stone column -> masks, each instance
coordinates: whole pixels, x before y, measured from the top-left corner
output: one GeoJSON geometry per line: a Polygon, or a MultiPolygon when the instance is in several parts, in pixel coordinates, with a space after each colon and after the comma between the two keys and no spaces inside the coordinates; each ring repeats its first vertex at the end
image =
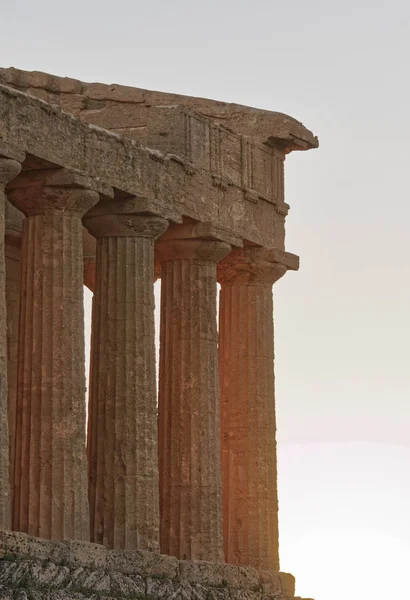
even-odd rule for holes
{"type": "Polygon", "coordinates": [[[159,452],[161,531],[161,552],[183,559],[200,559],[210,561],[223,561],[222,503],[221,486],[220,416],[218,374],[216,306],[216,264],[230,251],[230,245],[221,241],[198,239],[171,239],[158,242],[157,251],[161,261],[161,305],[159,395],[159,452]]]}
{"type": "Polygon", "coordinates": [[[111,548],[159,551],[159,501],[158,497],[157,430],[154,304],[154,241],[168,227],[168,222],[161,218],[134,214],[101,214],[102,210],[118,210],[118,206],[111,205],[89,213],[84,221],[87,228],[97,239],[96,280],[92,329],[92,381],[89,420],[89,461],[90,476],[89,489],[91,520],[91,540],[111,548]]]}
{"type": "Polygon", "coordinates": [[[7,329],[7,360],[9,435],[10,467],[9,471],[11,488],[13,488],[14,480],[15,423],[16,419],[17,384],[18,346],[20,291],[20,257],[23,214],[6,200],[5,209],[5,261],[6,283],[7,329]]]}
{"type": "MultiPolygon", "coordinates": [[[[96,279],[96,239],[88,231],[84,226],[83,229],[83,241],[84,263],[84,285],[92,292],[91,323],[92,324],[94,312],[94,299],[96,279]]],[[[90,446],[89,441],[91,437],[91,421],[89,417],[92,413],[91,402],[92,374],[93,335],[92,327],[91,325],[89,355],[89,367],[87,393],[86,395],[88,420],[87,421],[87,447],[88,469],[88,481],[90,481],[91,475],[91,471],[90,467],[91,463],[89,454],[90,450],[90,446]]],[[[92,528],[91,530],[91,538],[92,536],[92,528]]]]}
{"type": "Polygon", "coordinates": [[[4,246],[5,228],[5,185],[21,171],[21,163],[24,159],[24,154],[14,151],[0,141],[0,529],[11,529],[11,494],[9,464],[9,437],[8,404],[7,363],[7,320],[6,297],[5,250],[4,246]]]}
{"type": "Polygon", "coordinates": [[[89,516],[87,496],[87,468],[86,455],[83,284],[82,215],[99,200],[98,190],[92,180],[70,171],[57,169],[23,173],[14,183],[8,199],[27,215],[23,224],[19,350],[13,526],[15,530],[50,539],[89,539],[89,516]]]}
{"type": "Polygon", "coordinates": [[[297,268],[297,258],[287,254],[289,265],[284,264],[285,253],[253,248],[233,250],[218,267],[218,280],[221,284],[219,314],[219,366],[221,397],[221,432],[224,530],[224,548],[226,561],[233,564],[251,566],[262,569],[279,570],[278,512],[275,403],[274,388],[274,343],[272,285],[285,274],[287,268],[297,268]]]}
{"type": "Polygon", "coordinates": [[[84,226],[83,229],[83,249],[84,257],[83,255],[84,265],[84,285],[94,294],[95,290],[96,270],[96,241],[94,237],[88,231],[84,226]]]}

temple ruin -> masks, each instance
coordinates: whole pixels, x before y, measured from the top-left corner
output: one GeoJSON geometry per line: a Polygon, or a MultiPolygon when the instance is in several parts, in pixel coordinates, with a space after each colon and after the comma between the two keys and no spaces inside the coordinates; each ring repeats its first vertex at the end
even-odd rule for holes
{"type": "Polygon", "coordinates": [[[295,598],[294,576],[280,572],[279,558],[272,286],[289,270],[298,270],[299,258],[285,249],[285,221],[289,208],[284,196],[284,163],[288,153],[318,147],[318,139],[299,122],[286,115],[220,102],[113,85],[91,84],[41,73],[0,68],[0,243],[0,443],[0,598],[86,598],[282,600],[295,598]],[[93,292],[88,420],[86,413],[83,284],[93,292]],[[154,281],[161,278],[160,351],[158,395],[155,358],[154,281]],[[217,281],[220,285],[219,322],[217,326],[217,281]]]}

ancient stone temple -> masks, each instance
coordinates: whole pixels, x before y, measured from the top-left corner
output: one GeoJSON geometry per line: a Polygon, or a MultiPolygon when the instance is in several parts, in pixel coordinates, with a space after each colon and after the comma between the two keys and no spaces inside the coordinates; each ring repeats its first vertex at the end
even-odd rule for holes
{"type": "Polygon", "coordinates": [[[279,558],[272,287],[289,270],[298,270],[299,260],[285,249],[285,220],[289,209],[284,196],[284,163],[288,153],[318,147],[317,139],[297,121],[286,115],[213,101],[111,85],[90,84],[40,73],[4,69],[0,70],[0,543],[0,598],[67,599],[108,598],[218,600],[287,600],[295,597],[294,577],[280,571],[279,558]],[[83,284],[93,292],[89,400],[86,404],[83,284]],[[158,395],[155,356],[154,281],[161,278],[160,349],[158,395]],[[217,322],[217,282],[220,286],[219,326],[217,322]]]}

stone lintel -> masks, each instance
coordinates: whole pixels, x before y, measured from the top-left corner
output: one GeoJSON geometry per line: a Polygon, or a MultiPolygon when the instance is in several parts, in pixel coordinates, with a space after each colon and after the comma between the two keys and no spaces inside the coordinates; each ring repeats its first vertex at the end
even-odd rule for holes
{"type": "MultiPolygon", "coordinates": [[[[243,239],[255,244],[270,247],[274,246],[275,203],[280,202],[283,194],[281,160],[271,148],[259,146],[241,142],[239,134],[213,130],[212,121],[206,126],[212,128],[215,144],[222,143],[213,159],[211,172],[209,168],[209,148],[204,156],[187,159],[156,152],[132,140],[125,139],[119,135],[94,126],[61,111],[58,107],[5,86],[0,86],[0,140],[12,143],[30,155],[54,165],[81,172],[102,180],[123,194],[144,199],[145,211],[162,216],[177,223],[183,215],[197,221],[211,223],[215,226],[230,229],[243,239]],[[251,181],[255,181],[254,198],[249,202],[247,190],[251,181]],[[227,164],[218,157],[228,154],[230,158],[227,164]],[[24,125],[28,119],[31,127],[24,125]]],[[[191,135],[197,139],[205,134],[197,132],[193,121],[191,135]]]]}
{"type": "Polygon", "coordinates": [[[33,187],[57,187],[62,188],[85,189],[97,192],[104,197],[112,198],[114,194],[113,188],[102,181],[98,178],[88,176],[78,171],[64,168],[57,168],[55,169],[46,169],[26,171],[22,172],[12,183],[9,187],[15,189],[33,187]]]}
{"type": "Polygon", "coordinates": [[[114,190],[114,198],[105,197],[96,205],[92,209],[86,216],[91,217],[107,215],[142,215],[162,217],[175,223],[182,223],[182,217],[176,211],[169,207],[164,210],[160,210],[157,204],[152,202],[149,198],[125,194],[114,190]]]}
{"type": "Polygon", "coordinates": [[[161,241],[176,240],[191,239],[214,240],[224,242],[232,246],[239,247],[243,247],[243,240],[233,232],[222,228],[213,226],[211,223],[205,223],[201,222],[195,223],[187,222],[180,225],[171,225],[161,238],[161,241]]]}
{"type": "Polygon", "coordinates": [[[289,270],[297,271],[299,267],[299,257],[293,254],[278,250],[274,248],[266,248],[250,246],[242,248],[234,248],[229,255],[224,258],[218,265],[218,281],[221,283],[247,285],[257,284],[268,285],[272,285],[284,275],[289,270]]]}
{"type": "MultiPolygon", "coordinates": [[[[129,107],[133,110],[145,110],[146,114],[151,110],[176,106],[185,107],[225,125],[236,133],[247,135],[262,143],[283,149],[286,153],[296,150],[306,150],[318,147],[319,142],[316,136],[297,120],[283,113],[259,109],[241,105],[208,99],[154,91],[114,84],[88,83],[35,71],[31,72],[13,68],[0,69],[0,80],[8,85],[27,90],[39,90],[47,96],[49,92],[54,100],[63,93],[66,101],[70,97],[84,100],[80,106],[85,106],[88,100],[97,100],[101,102],[109,102],[113,105],[129,107]]],[[[117,127],[131,128],[132,114],[129,109],[126,113],[126,121],[118,120],[117,127]]]]}
{"type": "Polygon", "coordinates": [[[299,256],[288,252],[283,251],[273,248],[261,248],[257,250],[257,256],[262,260],[266,260],[267,262],[278,263],[285,266],[287,270],[298,271],[300,264],[299,256]]]}

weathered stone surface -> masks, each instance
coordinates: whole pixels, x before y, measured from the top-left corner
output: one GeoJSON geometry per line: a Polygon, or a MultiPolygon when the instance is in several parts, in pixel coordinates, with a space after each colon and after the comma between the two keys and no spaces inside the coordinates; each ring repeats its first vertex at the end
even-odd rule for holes
{"type": "Polygon", "coordinates": [[[174,593],[174,582],[170,580],[160,579],[156,579],[148,578],[147,583],[146,592],[148,597],[155,598],[159,600],[172,598],[174,593]]]}
{"type": "MultiPolygon", "coordinates": [[[[5,239],[8,283],[9,403],[10,443],[17,450],[9,476],[15,482],[14,521],[18,528],[51,538],[78,538],[66,542],[0,534],[0,572],[5,596],[36,600],[74,598],[151,598],[282,600],[294,595],[294,577],[278,573],[276,464],[274,431],[272,281],[299,265],[297,257],[285,253],[285,221],[289,208],[284,199],[284,162],[286,153],[317,146],[317,140],[301,124],[286,116],[224,103],[111,85],[87,84],[42,73],[0,69],[0,115],[0,187],[26,215],[22,259],[20,350],[17,387],[14,374],[18,302],[18,232],[11,217],[5,239]],[[118,551],[77,541],[88,537],[88,506],[85,492],[84,429],[84,359],[82,281],[96,291],[95,238],[84,233],[80,218],[99,200],[83,220],[99,240],[98,281],[93,321],[89,449],[90,498],[92,509],[92,538],[117,548],[158,548],[158,503],[152,286],[154,276],[162,275],[161,387],[159,403],[162,535],[162,549],[181,558],[208,559],[214,563],[182,560],[139,550],[118,551]],[[221,383],[225,386],[222,411],[226,556],[243,567],[222,563],[222,543],[219,398],[216,358],[215,290],[216,264],[231,246],[235,248],[220,268],[222,320],[230,323],[221,326],[221,383]],[[154,234],[147,224],[166,220],[173,223],[154,248],[154,234]],[[22,172],[8,185],[4,172],[23,162],[22,172]],[[24,550],[23,559],[13,557],[10,547],[24,550]]],[[[0,336],[0,435],[5,452],[0,459],[0,524],[9,526],[10,490],[6,475],[8,442],[3,327],[0,336]]],[[[0,270],[0,296],[4,286],[4,263],[0,270]]]]}
{"type": "Polygon", "coordinates": [[[6,200],[5,207],[5,261],[6,283],[7,329],[7,363],[8,397],[9,437],[9,465],[10,485],[12,490],[14,483],[14,467],[15,433],[17,388],[18,344],[20,293],[20,254],[22,223],[24,215],[6,200]]]}
{"type": "Polygon", "coordinates": [[[219,586],[223,586],[225,579],[225,570],[224,572],[225,565],[222,563],[214,563],[203,561],[185,560],[180,562],[179,566],[180,578],[183,580],[187,580],[193,583],[204,585],[219,586]]]}
{"type": "Polygon", "coordinates": [[[108,85],[97,83],[88,84],[82,84],[82,94],[88,98],[98,100],[108,100],[112,102],[137,103],[144,102],[144,91],[139,89],[116,84],[108,85]]]}
{"type": "Polygon", "coordinates": [[[4,144],[0,149],[0,432],[1,436],[0,447],[0,528],[10,528],[11,522],[11,495],[9,465],[9,424],[8,401],[7,365],[7,325],[6,290],[5,249],[5,185],[21,171],[21,163],[6,156],[15,156],[15,152],[4,144]]]}
{"type": "Polygon", "coordinates": [[[223,559],[221,496],[219,394],[217,374],[216,279],[216,263],[231,250],[225,242],[190,239],[167,239],[156,244],[161,266],[161,312],[159,394],[159,453],[161,532],[161,551],[184,559],[199,559],[217,562],[223,559]]]}
{"type": "Polygon", "coordinates": [[[97,239],[96,282],[93,311],[92,356],[92,382],[89,418],[91,431],[89,435],[91,539],[110,548],[159,550],[159,516],[157,450],[158,429],[157,424],[155,356],[154,297],[153,285],[154,275],[154,240],[168,227],[168,221],[159,218],[126,214],[102,214],[99,207],[96,214],[91,210],[83,222],[97,239]]]}
{"type": "Polygon", "coordinates": [[[260,588],[260,576],[257,570],[250,567],[238,567],[231,564],[224,564],[224,579],[227,585],[232,588],[249,589],[254,590],[260,588]]]}
{"type": "MultiPolygon", "coordinates": [[[[139,198],[140,211],[150,212],[176,222],[181,221],[182,215],[234,231],[237,236],[269,247],[275,246],[274,231],[277,218],[276,203],[282,204],[283,185],[280,181],[283,175],[281,151],[255,145],[230,132],[212,128],[212,124],[203,117],[190,115],[189,143],[179,132],[174,139],[182,139],[188,156],[150,150],[99,128],[83,123],[55,107],[0,85],[0,140],[9,141],[33,155],[53,164],[75,169],[101,179],[116,188],[139,198]],[[26,121],[35,124],[29,128],[23,126],[26,121]],[[210,130],[216,143],[210,141],[210,130]],[[67,140],[63,145],[61,139],[67,140]]],[[[168,123],[173,121],[178,133],[184,112],[179,109],[163,120],[168,123]]],[[[158,141],[164,137],[158,134],[158,141]]]]}
{"type": "Polygon", "coordinates": [[[190,561],[179,561],[175,558],[142,551],[107,550],[102,546],[77,541],[63,542],[44,540],[17,533],[0,531],[0,587],[0,593],[7,594],[10,589],[22,591],[27,589],[40,595],[40,600],[54,593],[60,598],[65,598],[65,594],[84,597],[128,598],[154,600],[165,598],[184,598],[191,600],[202,598],[206,600],[226,600],[233,598],[240,600],[287,600],[294,597],[294,580],[289,574],[266,572],[258,574],[257,570],[241,568],[230,565],[190,561]]]}
{"type": "Polygon", "coordinates": [[[274,360],[272,284],[286,272],[287,266],[281,262],[271,262],[269,253],[262,249],[247,248],[233,251],[218,265],[218,279],[221,284],[219,322],[219,369],[221,394],[222,468],[223,489],[225,558],[229,563],[253,566],[260,569],[279,571],[278,511],[276,452],[276,426],[274,392],[274,360]]]}
{"type": "Polygon", "coordinates": [[[71,540],[67,542],[69,550],[69,556],[68,560],[71,565],[85,566],[89,568],[105,569],[107,566],[107,554],[106,549],[102,545],[90,543],[85,543],[75,540],[71,540]]]}
{"type": "Polygon", "coordinates": [[[14,529],[54,539],[88,539],[89,533],[85,444],[85,398],[82,229],[81,216],[100,198],[96,190],[80,188],[81,180],[78,174],[50,172],[23,174],[13,182],[9,192],[9,200],[27,215],[23,225],[21,285],[21,315],[20,326],[16,436],[15,476],[13,519],[14,529]]]}
{"type": "Polygon", "coordinates": [[[165,107],[176,105],[190,108],[201,114],[223,123],[232,130],[238,133],[246,135],[265,144],[277,145],[289,152],[293,150],[301,150],[318,147],[318,139],[299,122],[285,114],[257,109],[235,104],[201,98],[190,97],[176,94],[152,91],[115,84],[86,83],[43,73],[22,71],[18,69],[0,69],[0,81],[20,89],[27,89],[32,86],[52,92],[81,94],[87,98],[114,103],[131,103],[135,109],[142,103],[148,114],[150,107],[165,107]]]}
{"type": "Polygon", "coordinates": [[[83,249],[84,271],[84,285],[89,288],[91,292],[95,293],[96,262],[96,241],[95,237],[91,235],[85,227],[83,227],[83,249]]]}

